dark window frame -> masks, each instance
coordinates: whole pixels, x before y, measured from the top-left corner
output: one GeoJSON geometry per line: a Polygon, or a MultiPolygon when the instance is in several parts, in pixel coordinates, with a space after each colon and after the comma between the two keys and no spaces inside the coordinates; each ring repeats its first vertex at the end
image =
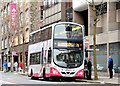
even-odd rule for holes
{"type": "Polygon", "coordinates": [[[116,3],[116,10],[120,9],[120,1],[119,1],[117,2],[116,3]]]}
{"type": "Polygon", "coordinates": [[[96,8],[96,16],[102,15],[106,13],[107,13],[107,2],[103,3],[102,6],[101,4],[95,6],[96,8]],[[99,15],[100,10],[101,10],[101,13],[99,15]],[[102,7],[102,11],[101,9],[101,5],[102,7]]]}

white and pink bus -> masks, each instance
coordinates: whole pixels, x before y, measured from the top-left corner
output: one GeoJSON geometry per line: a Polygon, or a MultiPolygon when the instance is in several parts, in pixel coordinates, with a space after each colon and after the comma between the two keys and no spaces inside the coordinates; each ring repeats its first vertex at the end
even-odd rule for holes
{"type": "Polygon", "coordinates": [[[82,25],[70,22],[59,22],[61,23],[56,23],[38,30],[31,33],[30,32],[30,37],[28,55],[28,62],[29,66],[28,71],[28,76],[32,77],[30,78],[43,77],[44,79],[51,78],[55,78],[53,77],[59,78],[70,77],[75,79],[78,78],[83,78],[84,76],[84,57],[85,53],[84,44],[84,29],[82,25]]]}

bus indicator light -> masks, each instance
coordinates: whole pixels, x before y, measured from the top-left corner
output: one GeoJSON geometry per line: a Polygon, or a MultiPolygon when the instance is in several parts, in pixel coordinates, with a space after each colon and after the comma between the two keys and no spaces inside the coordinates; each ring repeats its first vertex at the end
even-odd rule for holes
{"type": "Polygon", "coordinates": [[[79,70],[74,77],[78,77],[83,78],[84,76],[84,70],[79,70]]]}
{"type": "Polygon", "coordinates": [[[56,69],[52,67],[51,68],[50,70],[51,76],[61,76],[60,72],[56,69]]]}

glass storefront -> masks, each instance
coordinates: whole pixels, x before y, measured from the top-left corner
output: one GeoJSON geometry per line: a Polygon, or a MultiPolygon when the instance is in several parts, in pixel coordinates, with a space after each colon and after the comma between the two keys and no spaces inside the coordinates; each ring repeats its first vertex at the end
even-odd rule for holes
{"type": "MultiPolygon", "coordinates": [[[[103,45],[96,45],[96,49],[98,49],[100,50],[96,52],[96,56],[97,66],[97,70],[101,72],[107,72],[107,45],[105,44],[101,44],[103,45]]],[[[113,65],[114,63],[113,67],[115,71],[115,73],[119,73],[118,72],[120,73],[120,61],[119,63],[120,59],[120,43],[110,43],[109,45],[109,49],[110,53],[109,51],[110,56],[113,58],[113,65]]],[[[90,56],[92,59],[93,67],[92,67],[94,71],[94,65],[93,52],[90,52],[90,56]]],[[[93,46],[90,46],[91,49],[93,49],[93,46]]]]}
{"type": "Polygon", "coordinates": [[[113,65],[114,63],[113,67],[116,73],[119,72],[120,74],[120,61],[119,63],[120,59],[120,43],[111,43],[110,46],[110,54],[113,59],[113,65]]]}
{"type": "MultiPolygon", "coordinates": [[[[98,49],[100,50],[96,52],[96,58],[97,66],[97,70],[101,72],[106,72],[107,70],[107,45],[105,44],[101,44],[103,45],[98,45],[97,44],[96,49],[98,49]]],[[[90,56],[92,59],[92,64],[93,62],[92,66],[92,70],[94,70],[94,63],[93,52],[90,52],[90,56]]],[[[92,49],[93,49],[93,46],[89,47],[92,49]]]]}

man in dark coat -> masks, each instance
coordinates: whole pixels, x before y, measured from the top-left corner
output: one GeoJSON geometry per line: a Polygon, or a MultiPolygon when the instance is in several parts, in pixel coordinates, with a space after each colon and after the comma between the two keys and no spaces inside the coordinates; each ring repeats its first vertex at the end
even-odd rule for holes
{"type": "Polygon", "coordinates": [[[113,70],[112,72],[113,66],[113,58],[112,60],[111,56],[109,56],[108,65],[110,77],[110,79],[113,78],[113,70]]]}
{"type": "Polygon", "coordinates": [[[84,61],[84,79],[87,78],[88,78],[88,74],[87,63],[86,58],[84,61]]]}
{"type": "Polygon", "coordinates": [[[87,65],[88,69],[88,80],[91,80],[91,72],[92,66],[91,59],[90,57],[87,65]]]}

